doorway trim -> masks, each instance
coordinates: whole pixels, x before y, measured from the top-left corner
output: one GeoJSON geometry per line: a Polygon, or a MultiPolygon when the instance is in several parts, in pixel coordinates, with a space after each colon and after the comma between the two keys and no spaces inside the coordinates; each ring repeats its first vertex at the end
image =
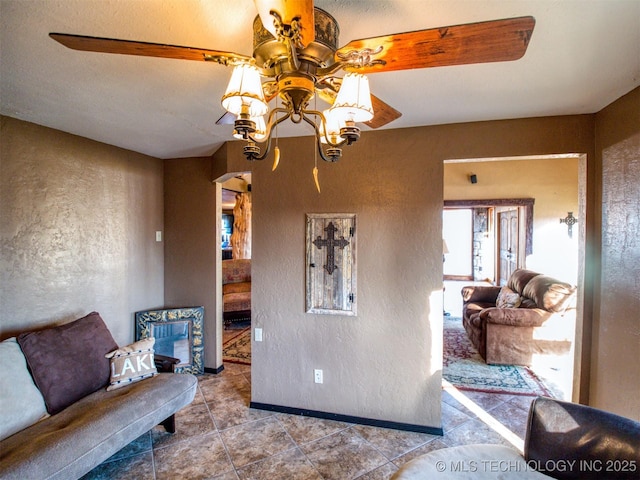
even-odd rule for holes
{"type": "Polygon", "coordinates": [[[472,200],[444,200],[444,208],[478,208],[501,207],[507,207],[511,206],[522,207],[525,209],[525,228],[526,232],[525,245],[525,255],[531,255],[533,252],[533,216],[535,199],[531,198],[514,198],[510,199],[494,199],[472,200]]]}
{"type": "MultiPolygon", "coordinates": [[[[573,361],[573,380],[571,400],[578,403],[584,403],[588,401],[589,395],[591,360],[591,343],[592,329],[591,320],[588,315],[592,310],[591,302],[585,298],[585,293],[594,292],[592,279],[589,274],[593,268],[588,267],[586,259],[588,249],[593,249],[594,238],[587,235],[587,229],[590,222],[587,213],[587,204],[592,205],[594,194],[591,190],[592,185],[588,181],[586,153],[570,153],[560,154],[554,153],[550,154],[492,157],[457,158],[443,159],[443,164],[452,163],[471,163],[512,160],[546,160],[556,158],[575,158],[578,162],[578,218],[585,219],[578,224],[578,269],[576,283],[577,287],[576,314],[573,361]]],[[[468,202],[468,201],[443,200],[444,207],[450,202],[468,202]]],[[[479,200],[480,203],[488,200],[479,200]]]]}

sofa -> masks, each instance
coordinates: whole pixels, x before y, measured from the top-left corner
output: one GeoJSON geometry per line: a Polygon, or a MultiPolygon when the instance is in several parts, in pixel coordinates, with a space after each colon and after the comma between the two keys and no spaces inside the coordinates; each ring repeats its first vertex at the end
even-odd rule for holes
{"type": "Polygon", "coordinates": [[[640,422],[587,406],[561,401],[545,397],[538,397],[531,403],[524,445],[524,455],[514,448],[502,445],[467,445],[436,450],[415,458],[404,465],[392,476],[391,480],[464,479],[509,479],[608,480],[638,479],[640,470],[640,422]]]}
{"type": "Polygon", "coordinates": [[[563,356],[571,353],[575,334],[575,287],[569,284],[539,273],[524,269],[518,269],[512,273],[505,286],[466,286],[462,288],[463,308],[463,325],[471,342],[487,364],[531,366],[536,356],[545,355],[563,356]]]}
{"type": "Polygon", "coordinates": [[[223,321],[227,325],[235,321],[246,321],[251,319],[251,259],[231,259],[222,261],[223,308],[223,321]]]}
{"type": "Polygon", "coordinates": [[[197,388],[197,378],[190,374],[158,373],[153,355],[153,338],[119,348],[98,313],[94,312],[73,322],[32,332],[27,332],[0,342],[0,479],[55,479],[66,480],[79,478],[159,423],[169,432],[175,432],[175,413],[192,402],[197,388]]]}

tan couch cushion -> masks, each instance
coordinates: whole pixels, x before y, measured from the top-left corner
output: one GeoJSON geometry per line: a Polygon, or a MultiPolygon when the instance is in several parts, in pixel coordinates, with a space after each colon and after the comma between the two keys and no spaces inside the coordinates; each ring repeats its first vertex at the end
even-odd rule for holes
{"type": "Polygon", "coordinates": [[[249,310],[251,309],[251,295],[249,291],[249,293],[245,292],[246,293],[234,293],[228,294],[223,296],[223,312],[233,312],[249,310]]]}
{"type": "Polygon", "coordinates": [[[240,282],[238,283],[229,283],[223,285],[223,295],[235,293],[251,293],[251,282],[240,282]]]}
{"type": "Polygon", "coordinates": [[[539,275],[531,279],[524,289],[523,295],[536,302],[537,308],[541,308],[551,312],[560,312],[566,309],[572,296],[576,289],[569,284],[557,280],[551,277],[543,275],[539,275]]]}
{"type": "Polygon", "coordinates": [[[541,274],[525,269],[516,269],[511,275],[507,283],[507,287],[516,292],[524,296],[524,289],[531,279],[541,274]]]}
{"type": "Polygon", "coordinates": [[[193,401],[197,388],[197,378],[190,374],[162,373],[149,380],[132,384],[124,388],[108,391],[103,388],[79,400],[63,411],[29,427],[4,440],[0,449],[0,478],[7,480],[39,479],[58,480],[78,479],[137,438],[193,401]]]}

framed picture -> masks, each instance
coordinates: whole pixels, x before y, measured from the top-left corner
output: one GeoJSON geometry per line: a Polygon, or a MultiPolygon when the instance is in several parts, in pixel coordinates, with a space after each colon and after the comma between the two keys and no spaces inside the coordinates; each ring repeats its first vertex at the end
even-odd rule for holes
{"type": "Polygon", "coordinates": [[[204,307],[187,307],[183,308],[141,311],[135,313],[136,340],[152,337],[155,338],[154,354],[177,358],[180,362],[175,365],[174,372],[179,373],[192,373],[197,375],[204,373],[204,355],[203,332],[204,307]]]}

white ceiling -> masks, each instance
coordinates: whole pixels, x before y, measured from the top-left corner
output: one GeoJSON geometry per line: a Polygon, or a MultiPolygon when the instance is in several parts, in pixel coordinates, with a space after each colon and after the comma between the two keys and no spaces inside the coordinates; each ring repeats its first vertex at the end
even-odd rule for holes
{"type": "MultiPolygon", "coordinates": [[[[211,63],[82,52],[67,49],[48,37],[50,31],[233,51],[252,55],[252,21],[257,13],[252,0],[0,0],[0,113],[160,158],[209,155],[231,137],[232,125],[216,126],[215,122],[224,112],[219,102],[231,72],[226,67],[211,63]]],[[[340,46],[354,39],[464,23],[528,15],[536,17],[536,24],[527,53],[519,61],[425,69],[370,75],[371,92],[403,113],[402,117],[384,128],[395,128],[474,121],[554,115],[594,113],[640,84],[640,0],[505,0],[501,1],[463,0],[317,0],[315,4],[331,13],[340,24],[340,46]]],[[[300,136],[312,133],[304,126],[291,124],[279,129],[280,136],[300,136]]]]}

